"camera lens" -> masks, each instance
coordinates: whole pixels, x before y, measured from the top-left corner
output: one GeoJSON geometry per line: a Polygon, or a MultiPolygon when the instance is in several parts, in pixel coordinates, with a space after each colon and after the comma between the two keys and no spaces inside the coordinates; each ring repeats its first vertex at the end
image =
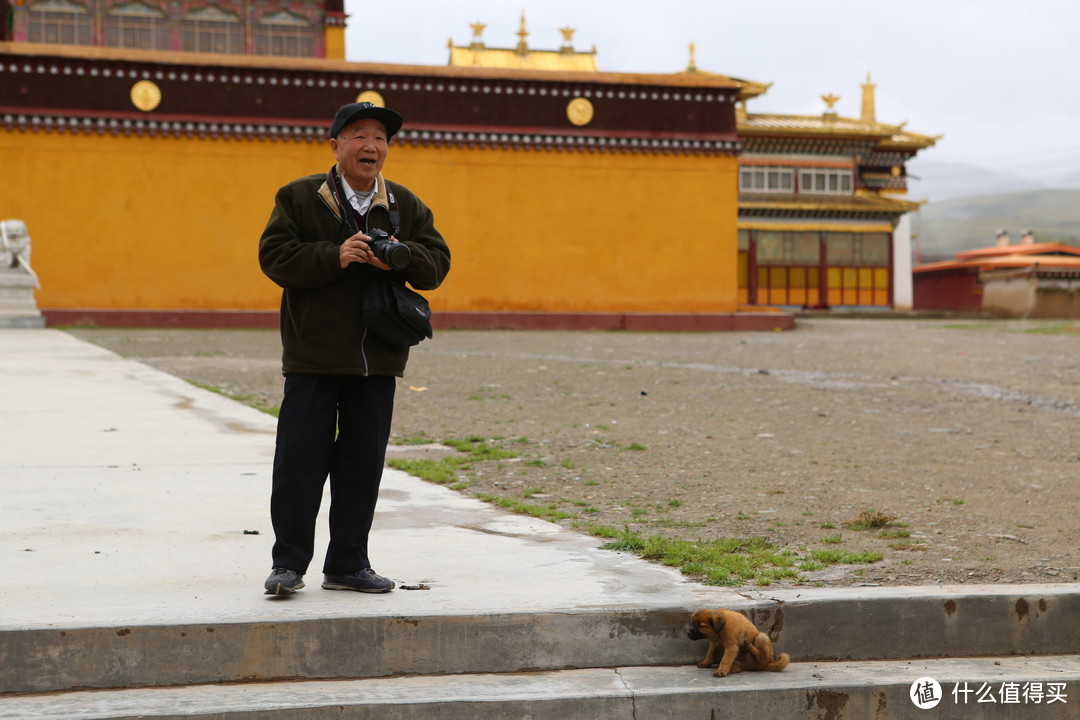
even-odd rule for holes
{"type": "Polygon", "coordinates": [[[411,249],[405,244],[400,242],[392,243],[388,242],[385,247],[385,256],[382,260],[392,268],[396,270],[401,270],[409,265],[411,258],[411,249]]]}

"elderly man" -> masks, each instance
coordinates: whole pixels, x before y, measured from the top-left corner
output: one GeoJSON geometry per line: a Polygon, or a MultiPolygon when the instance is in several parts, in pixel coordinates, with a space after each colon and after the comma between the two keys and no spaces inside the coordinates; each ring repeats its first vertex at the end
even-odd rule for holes
{"type": "Polygon", "coordinates": [[[449,270],[450,254],[427,206],[407,188],[384,179],[381,173],[391,139],[404,122],[399,113],[367,102],[341,106],[331,124],[329,145],[337,163],[328,173],[299,178],[280,189],[258,248],[262,271],[282,288],[280,327],[283,350],[284,396],[279,415],[271,497],[271,517],[275,534],[271,573],[263,585],[268,595],[291,594],[304,587],[303,577],[313,557],[316,521],[327,476],[331,485],[330,538],[323,565],[323,589],[378,593],[392,591],[394,582],[375,573],[368,554],[368,542],[390,433],[396,378],[403,375],[409,351],[386,342],[365,327],[362,318],[364,287],[376,273],[395,272],[417,290],[437,289],[449,270]],[[370,230],[387,231],[392,241],[405,243],[411,252],[407,267],[394,271],[372,251],[370,230]]]}

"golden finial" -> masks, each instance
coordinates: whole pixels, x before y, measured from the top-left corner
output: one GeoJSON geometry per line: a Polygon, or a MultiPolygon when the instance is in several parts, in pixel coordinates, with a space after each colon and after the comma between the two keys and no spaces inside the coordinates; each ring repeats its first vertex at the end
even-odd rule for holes
{"type": "Polygon", "coordinates": [[[696,46],[692,41],[689,45],[689,59],[687,68],[686,72],[697,72],[696,59],[696,46]]]}
{"type": "Polygon", "coordinates": [[[559,31],[562,35],[563,39],[566,44],[570,44],[572,42],[573,36],[577,29],[569,27],[559,28],[559,31]]]}
{"type": "Polygon", "coordinates": [[[820,96],[821,98],[826,104],[828,112],[833,112],[835,104],[839,101],[840,97],[830,93],[829,94],[820,96]]]}
{"type": "Polygon", "coordinates": [[[528,51],[526,40],[528,33],[526,26],[525,12],[522,10],[519,29],[517,33],[519,40],[517,47],[517,52],[523,54],[527,53],[528,51]]]}
{"type": "Polygon", "coordinates": [[[470,27],[473,31],[473,39],[478,42],[481,39],[482,33],[486,27],[486,24],[479,22],[470,24],[470,27]]]}
{"type": "Polygon", "coordinates": [[[876,123],[875,96],[875,90],[876,86],[872,83],[869,71],[865,83],[862,87],[862,99],[861,120],[865,123],[876,123]]]}

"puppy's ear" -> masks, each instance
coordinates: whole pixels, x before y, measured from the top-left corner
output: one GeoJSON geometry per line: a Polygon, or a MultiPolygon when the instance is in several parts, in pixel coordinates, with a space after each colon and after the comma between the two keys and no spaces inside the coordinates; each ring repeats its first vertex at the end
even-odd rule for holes
{"type": "Polygon", "coordinates": [[[709,622],[712,628],[718,633],[722,631],[726,624],[726,620],[723,613],[718,611],[710,612],[709,618],[709,622]]]}

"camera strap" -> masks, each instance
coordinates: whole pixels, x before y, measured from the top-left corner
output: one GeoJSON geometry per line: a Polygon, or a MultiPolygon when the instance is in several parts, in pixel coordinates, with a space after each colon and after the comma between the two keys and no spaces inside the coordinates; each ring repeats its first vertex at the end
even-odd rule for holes
{"type": "MultiPolygon", "coordinates": [[[[342,182],[333,167],[327,174],[327,184],[342,216],[344,224],[354,233],[359,231],[362,223],[366,227],[364,216],[359,214],[348,200],[344,191],[342,182]]],[[[400,227],[400,214],[394,194],[387,185],[386,189],[389,205],[389,214],[392,227],[392,234],[396,237],[400,227]]]]}

